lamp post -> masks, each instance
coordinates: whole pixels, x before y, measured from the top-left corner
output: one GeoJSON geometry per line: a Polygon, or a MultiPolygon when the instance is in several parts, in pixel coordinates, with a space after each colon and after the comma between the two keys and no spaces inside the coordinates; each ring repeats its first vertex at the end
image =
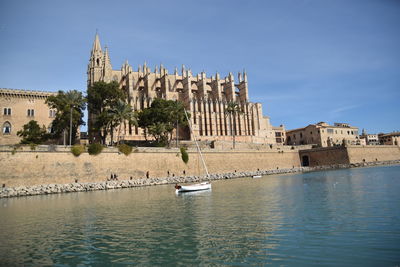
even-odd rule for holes
{"type": "Polygon", "coordinates": [[[71,105],[70,110],[70,134],[69,143],[71,147],[72,144],[72,113],[73,105],[71,105]]]}

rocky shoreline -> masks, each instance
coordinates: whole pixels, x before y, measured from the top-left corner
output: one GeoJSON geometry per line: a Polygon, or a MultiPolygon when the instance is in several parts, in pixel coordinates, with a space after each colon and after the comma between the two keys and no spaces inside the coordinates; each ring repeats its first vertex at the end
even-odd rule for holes
{"type": "Polygon", "coordinates": [[[5,198],[27,196],[52,194],[76,192],[83,192],[101,190],[107,190],[125,188],[159,185],[182,183],[194,183],[204,181],[208,181],[239,178],[246,177],[251,177],[255,175],[268,175],[306,172],[315,171],[360,167],[366,167],[384,165],[393,165],[400,164],[400,160],[394,160],[392,161],[384,161],[368,162],[353,164],[341,164],[325,166],[309,167],[299,167],[288,169],[264,170],[249,172],[237,172],[218,174],[211,174],[209,177],[205,176],[181,176],[173,177],[151,178],[146,178],[123,180],[118,180],[99,182],[85,183],[53,184],[29,186],[9,187],[0,188],[0,198],[5,198]]]}

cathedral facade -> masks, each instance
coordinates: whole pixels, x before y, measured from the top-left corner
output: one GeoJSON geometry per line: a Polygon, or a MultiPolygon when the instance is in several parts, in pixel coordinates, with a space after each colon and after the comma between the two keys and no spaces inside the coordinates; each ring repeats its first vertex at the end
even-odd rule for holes
{"type": "MultiPolygon", "coordinates": [[[[186,129],[178,135],[184,140],[193,140],[195,136],[198,140],[223,140],[228,141],[232,140],[232,134],[235,134],[237,142],[276,144],[276,131],[284,131],[283,127],[272,127],[268,116],[263,116],[261,103],[253,103],[249,101],[247,76],[246,72],[240,73],[236,82],[231,72],[225,77],[221,77],[219,73],[208,77],[204,71],[194,76],[191,71],[183,66],[179,72],[177,67],[171,75],[163,65],[158,66],[152,71],[145,63],[134,70],[127,60],[118,71],[113,69],[107,47],[102,49],[98,34],[96,34],[91,53],[87,72],[88,76],[87,85],[89,87],[98,81],[110,82],[115,81],[119,83],[120,89],[125,91],[127,100],[134,110],[139,111],[150,106],[154,98],[162,98],[168,100],[177,100],[183,103],[187,111],[191,114],[190,118],[194,136],[186,129]],[[235,116],[231,126],[229,117],[225,111],[229,102],[237,102],[243,112],[235,116]]],[[[143,129],[134,126],[130,126],[124,129],[124,140],[144,140],[143,129]]],[[[89,114],[89,130],[95,118],[89,114]]]]}

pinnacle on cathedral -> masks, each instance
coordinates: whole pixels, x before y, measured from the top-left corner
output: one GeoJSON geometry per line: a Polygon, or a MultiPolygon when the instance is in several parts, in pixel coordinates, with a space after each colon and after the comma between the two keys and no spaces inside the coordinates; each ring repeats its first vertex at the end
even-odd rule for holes
{"type": "Polygon", "coordinates": [[[93,42],[92,52],[95,51],[100,51],[101,53],[101,47],[98,33],[96,33],[95,38],[94,44],[93,42]]]}

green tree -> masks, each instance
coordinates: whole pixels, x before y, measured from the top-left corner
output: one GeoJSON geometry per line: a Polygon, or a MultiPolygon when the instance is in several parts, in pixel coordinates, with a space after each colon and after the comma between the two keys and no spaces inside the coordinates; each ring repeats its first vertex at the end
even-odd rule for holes
{"type": "Polygon", "coordinates": [[[27,123],[27,124],[23,125],[23,129],[17,132],[18,137],[19,135],[23,139],[19,142],[22,144],[40,144],[44,142],[48,137],[47,131],[45,126],[41,127],[39,125],[36,120],[32,120],[27,123]]]}
{"type": "Polygon", "coordinates": [[[233,138],[233,149],[235,149],[235,143],[236,125],[236,117],[241,114],[243,113],[238,103],[236,102],[228,102],[227,106],[225,110],[225,114],[229,116],[230,126],[230,131],[233,138]],[[233,124],[232,122],[233,120],[233,124]]]}
{"type": "Polygon", "coordinates": [[[89,135],[92,141],[98,142],[100,138],[104,145],[107,136],[110,132],[112,140],[113,138],[112,134],[114,128],[117,127],[114,122],[114,119],[109,112],[109,110],[113,109],[121,99],[123,102],[126,98],[124,93],[119,87],[118,83],[114,81],[109,83],[104,82],[100,81],[101,82],[95,82],[92,86],[88,88],[87,95],[88,107],[90,119],[89,131],[89,135]],[[97,138],[96,141],[92,139],[97,138]]]}
{"type": "Polygon", "coordinates": [[[165,145],[170,143],[174,129],[176,129],[178,125],[185,126],[187,125],[187,121],[185,117],[184,108],[183,104],[180,102],[171,100],[167,100],[156,98],[152,103],[150,107],[145,109],[139,112],[138,117],[138,125],[144,129],[146,138],[147,140],[147,134],[151,135],[155,140],[159,144],[165,145]]]}
{"type": "Polygon", "coordinates": [[[48,97],[46,101],[47,105],[51,108],[56,110],[56,116],[52,123],[53,133],[52,138],[60,138],[64,131],[68,130],[67,135],[68,133],[69,140],[71,140],[71,146],[75,141],[76,137],[79,126],[84,125],[83,116],[84,116],[83,112],[86,106],[86,99],[83,97],[82,92],[78,92],[77,90],[72,90],[67,92],[59,91],[57,95],[48,97]]]}
{"type": "Polygon", "coordinates": [[[137,126],[138,125],[136,117],[136,113],[133,111],[131,106],[124,101],[120,100],[118,100],[115,105],[108,110],[109,117],[110,119],[109,121],[112,126],[111,128],[116,127],[118,127],[118,131],[117,142],[120,143],[122,124],[126,129],[126,124],[128,121],[129,125],[133,125],[137,126]]]}

